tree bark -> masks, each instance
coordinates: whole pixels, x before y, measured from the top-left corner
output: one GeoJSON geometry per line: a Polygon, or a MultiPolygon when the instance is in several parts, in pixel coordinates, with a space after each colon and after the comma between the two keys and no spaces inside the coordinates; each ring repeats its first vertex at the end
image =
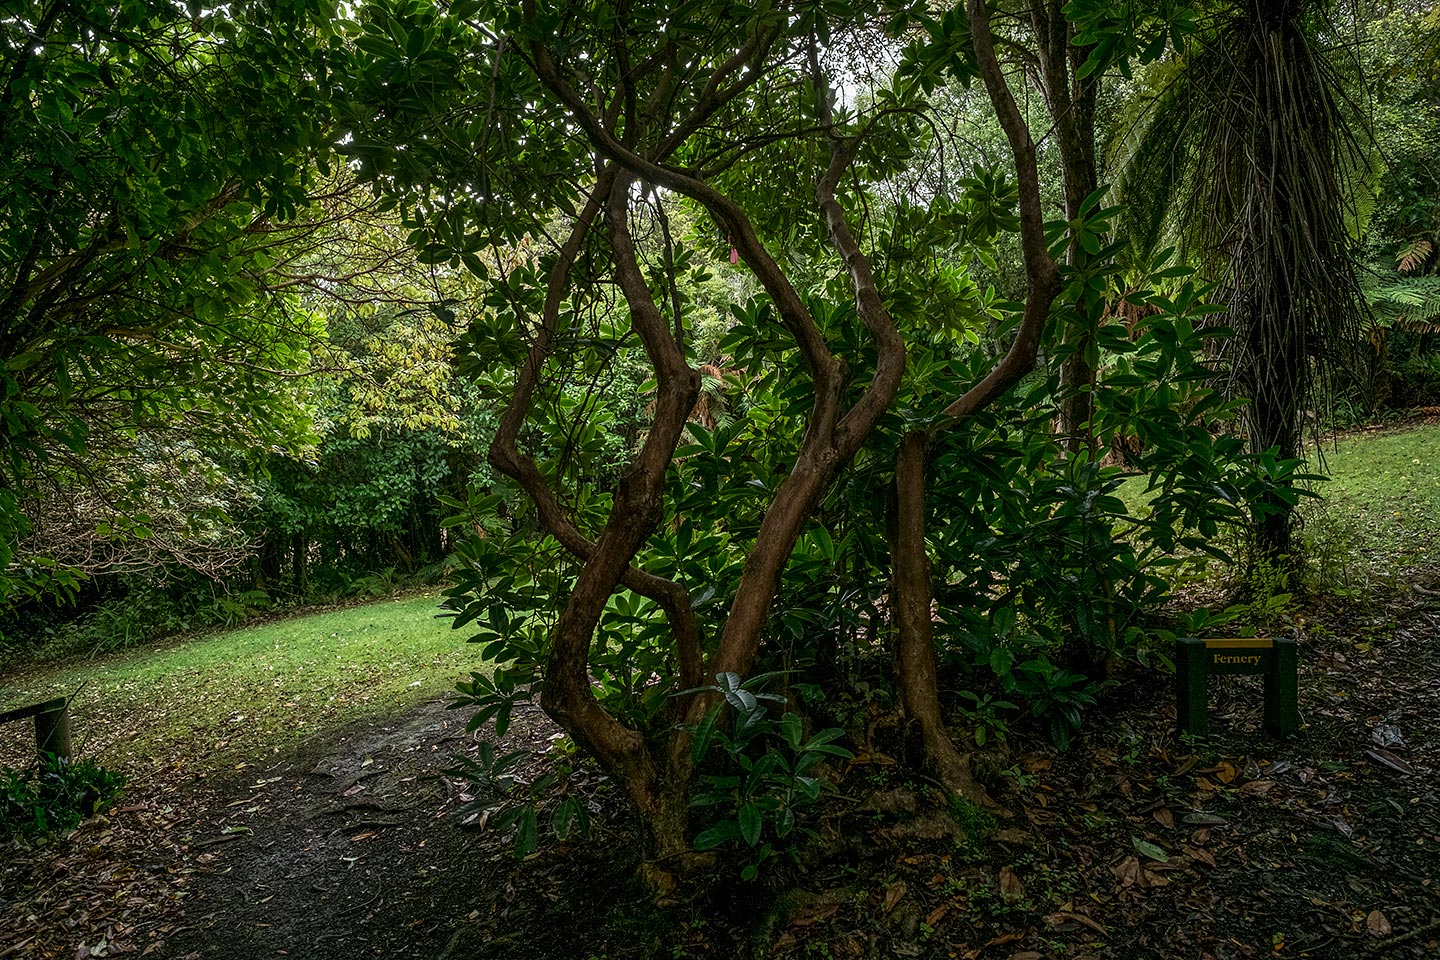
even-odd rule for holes
{"type": "MultiPolygon", "coordinates": [[[[1077,75],[1091,48],[1073,44],[1073,29],[1065,18],[1062,0],[1030,0],[1030,18],[1037,45],[1040,86],[1052,121],[1060,154],[1064,184],[1066,219],[1080,219],[1082,202],[1099,187],[1095,143],[1095,113],[1098,90],[1098,73],[1082,78],[1077,75]]],[[[1095,352],[1096,327],[1100,314],[1099,304],[1089,302],[1081,302],[1079,319],[1065,331],[1064,345],[1070,352],[1061,365],[1059,427],[1066,449],[1072,454],[1096,448],[1096,438],[1090,424],[1094,414],[1093,395],[1097,372],[1091,358],[1095,352]]],[[[1081,267],[1086,256],[1073,236],[1067,248],[1066,261],[1070,267],[1081,267]]]]}
{"type": "Polygon", "coordinates": [[[933,637],[931,569],[926,544],[926,516],[925,511],[927,434],[919,430],[905,433],[895,463],[895,518],[891,550],[891,609],[898,631],[897,665],[903,705],[907,718],[919,728],[925,761],[945,787],[954,794],[976,804],[991,807],[997,806],[972,776],[969,756],[959,752],[945,725],[940,706],[933,637]]]}
{"type": "Polygon", "coordinates": [[[984,0],[968,0],[967,12],[979,72],[1012,150],[1018,187],[1022,254],[1027,276],[1027,292],[1021,323],[1013,343],[989,373],[945,409],[945,419],[923,432],[910,432],[903,438],[896,462],[897,513],[892,551],[892,600],[899,625],[899,664],[902,701],[909,715],[921,726],[927,761],[951,790],[982,803],[987,799],[970,775],[968,758],[958,750],[942,722],[933,648],[933,629],[930,612],[932,588],[925,544],[924,483],[925,450],[930,439],[992,403],[1034,367],[1050,309],[1061,289],[1060,271],[1045,242],[1035,143],[1009,88],[995,52],[984,0]]]}

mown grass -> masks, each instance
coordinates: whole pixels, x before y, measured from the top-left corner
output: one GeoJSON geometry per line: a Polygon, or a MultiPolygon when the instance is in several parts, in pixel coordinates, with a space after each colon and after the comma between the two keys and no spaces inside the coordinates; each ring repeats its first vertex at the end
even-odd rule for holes
{"type": "MultiPolygon", "coordinates": [[[[1311,588],[1324,592],[1362,594],[1384,583],[1405,579],[1417,568],[1440,568],[1440,424],[1431,423],[1352,433],[1313,450],[1306,471],[1327,477],[1313,488],[1318,497],[1302,499],[1300,534],[1306,550],[1305,565],[1311,588]]],[[[1117,491],[1132,511],[1144,509],[1150,500],[1143,477],[1126,480],[1117,491]]]]}
{"type": "MultiPolygon", "coordinates": [[[[478,664],[476,648],[463,642],[467,633],[450,629],[450,619],[436,619],[438,596],[432,595],[385,601],[184,640],[161,648],[127,651],[96,661],[39,669],[8,680],[0,689],[0,709],[72,693],[85,684],[72,709],[77,752],[123,770],[138,772],[163,768],[202,774],[259,761],[320,732],[399,710],[445,691],[478,664]]],[[[11,766],[30,762],[34,738],[28,724],[14,723],[0,728],[0,762],[11,766]]]]}
{"type": "Polygon", "coordinates": [[[1340,582],[1335,585],[1363,591],[1375,579],[1404,578],[1412,569],[1440,565],[1440,425],[1426,424],[1349,435],[1321,449],[1327,482],[1319,485],[1320,500],[1304,505],[1302,531],[1312,564],[1323,574],[1328,567],[1340,582]]]}

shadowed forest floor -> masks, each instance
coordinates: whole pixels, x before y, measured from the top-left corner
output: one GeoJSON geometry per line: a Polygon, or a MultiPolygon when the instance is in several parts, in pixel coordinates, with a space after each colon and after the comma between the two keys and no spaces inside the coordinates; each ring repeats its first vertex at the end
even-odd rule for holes
{"type": "MultiPolygon", "coordinates": [[[[56,845],[11,848],[0,872],[0,957],[152,956],[166,958],[356,957],[475,958],[873,957],[1050,958],[1434,957],[1440,945],[1440,603],[1415,592],[1382,607],[1312,611],[1301,645],[1302,734],[1283,744],[1261,734],[1259,693],[1242,682],[1212,683],[1213,736],[1197,744],[1176,740],[1168,679],[1137,671],[1125,676],[1070,752],[1016,740],[991,777],[992,791],[1013,815],[992,823],[945,808],[931,784],[902,779],[883,761],[837,769],[839,788],[797,860],[770,866],[756,885],[725,879],[685,906],[655,911],[632,878],[634,854],[619,801],[596,774],[581,774],[595,816],[591,840],[552,845],[517,863],[505,835],[461,829],[453,815],[467,798],[439,773],[475,746],[458,715],[431,699],[390,719],[303,741],[272,760],[200,781],[164,774],[132,784],[121,806],[56,845]]],[[[554,728],[534,711],[515,723],[505,746],[534,751],[526,772],[538,774],[554,728]]]]}

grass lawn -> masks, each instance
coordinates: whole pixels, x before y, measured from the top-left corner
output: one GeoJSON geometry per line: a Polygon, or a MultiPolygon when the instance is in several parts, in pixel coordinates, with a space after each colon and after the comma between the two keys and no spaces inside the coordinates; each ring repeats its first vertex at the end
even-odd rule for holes
{"type": "MultiPolygon", "coordinates": [[[[436,619],[437,595],[390,600],[190,639],[159,648],[120,652],[95,661],[45,668],[6,680],[0,691],[0,709],[72,693],[83,683],[87,684],[72,708],[76,752],[134,774],[162,768],[199,775],[256,762],[321,731],[391,712],[443,692],[478,664],[477,649],[463,642],[468,633],[450,629],[450,619],[436,619]]],[[[0,726],[0,765],[28,764],[33,752],[33,728],[28,722],[0,726]]]]}
{"type": "MultiPolygon", "coordinates": [[[[1313,458],[1307,471],[1325,474],[1330,479],[1316,486],[1320,499],[1301,501],[1302,530],[1310,565],[1322,589],[1364,590],[1373,580],[1403,577],[1409,569],[1440,566],[1440,424],[1426,423],[1349,434],[1322,447],[1323,466],[1313,458]]],[[[1133,511],[1149,503],[1144,477],[1127,479],[1117,491],[1133,511]]]]}
{"type": "Polygon", "coordinates": [[[1434,423],[1351,434],[1322,449],[1330,481],[1320,485],[1321,502],[1304,508],[1304,535],[1318,563],[1330,555],[1359,559],[1370,575],[1386,577],[1403,576],[1406,570],[1440,564],[1440,425],[1434,423]]]}

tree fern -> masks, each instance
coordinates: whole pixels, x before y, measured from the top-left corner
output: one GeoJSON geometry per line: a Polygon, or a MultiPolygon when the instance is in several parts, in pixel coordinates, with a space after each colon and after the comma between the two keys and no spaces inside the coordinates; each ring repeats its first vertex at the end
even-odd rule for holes
{"type": "MultiPolygon", "coordinates": [[[[1250,445],[1257,451],[1276,447],[1282,457],[1298,456],[1302,415],[1331,379],[1352,369],[1347,347],[1359,342],[1365,309],[1354,250],[1363,211],[1356,201],[1374,178],[1374,151],[1367,126],[1357,120],[1341,74],[1315,39],[1328,7],[1324,0],[1239,0],[1225,6],[1179,55],[1130,136],[1116,144],[1124,153],[1119,188],[1127,231],[1141,252],[1155,247],[1169,228],[1184,253],[1220,283],[1215,295],[1236,335],[1227,348],[1233,393],[1251,398],[1246,414],[1250,445]]],[[[1256,532],[1262,549],[1273,557],[1289,552],[1289,510],[1279,501],[1264,506],[1256,532]]]]}

